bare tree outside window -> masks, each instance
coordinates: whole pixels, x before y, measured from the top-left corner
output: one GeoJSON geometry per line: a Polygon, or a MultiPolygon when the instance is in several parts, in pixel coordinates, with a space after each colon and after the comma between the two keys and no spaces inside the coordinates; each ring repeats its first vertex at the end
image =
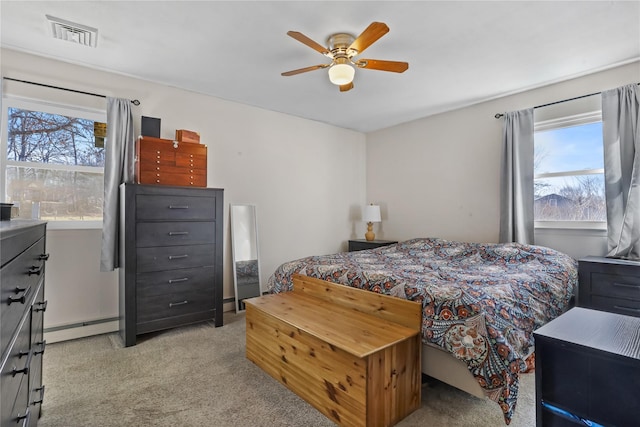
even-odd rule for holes
{"type": "Polygon", "coordinates": [[[94,121],[86,119],[10,107],[8,111],[7,128],[7,147],[6,192],[7,200],[20,206],[20,217],[38,217],[49,220],[98,220],[102,218],[102,200],[104,153],[104,148],[96,146],[94,132],[94,121]]]}

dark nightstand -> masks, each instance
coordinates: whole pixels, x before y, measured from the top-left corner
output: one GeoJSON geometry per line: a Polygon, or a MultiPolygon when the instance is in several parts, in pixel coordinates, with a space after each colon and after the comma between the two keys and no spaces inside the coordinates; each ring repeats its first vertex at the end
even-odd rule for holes
{"type": "Polygon", "coordinates": [[[600,257],[590,256],[579,260],[579,285],[577,306],[640,317],[640,262],[600,257]]]}
{"type": "Polygon", "coordinates": [[[625,426],[638,425],[638,413],[640,381],[640,318],[576,307],[534,331],[535,344],[536,419],[538,427],[572,427],[592,425],[578,421],[582,418],[607,426],[625,426]]]}
{"type": "Polygon", "coordinates": [[[371,249],[391,245],[399,242],[398,241],[376,240],[368,241],[364,239],[357,239],[353,240],[349,240],[349,252],[371,249]]]}

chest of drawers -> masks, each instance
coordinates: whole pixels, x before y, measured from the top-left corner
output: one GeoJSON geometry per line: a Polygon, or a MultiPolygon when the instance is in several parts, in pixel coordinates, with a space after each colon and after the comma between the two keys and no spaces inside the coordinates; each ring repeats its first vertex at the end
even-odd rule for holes
{"type": "Polygon", "coordinates": [[[592,421],[604,426],[638,426],[638,406],[640,402],[638,391],[640,384],[640,318],[576,307],[543,326],[535,331],[536,418],[538,427],[576,427],[590,425],[586,420],[592,421]]]}
{"type": "Polygon", "coordinates": [[[582,307],[640,317],[640,262],[591,256],[579,260],[579,288],[577,305],[582,307]]]}
{"type": "Polygon", "coordinates": [[[193,187],[207,187],[207,146],[203,144],[179,142],[146,136],[139,138],[136,145],[136,175],[138,183],[145,184],[171,185],[193,187]]]}
{"type": "Polygon", "coordinates": [[[120,333],[126,346],[135,345],[137,335],[201,321],[213,319],[216,326],[222,326],[222,273],[223,189],[172,187],[149,185],[122,184],[121,189],[121,213],[120,262],[120,333]]]}
{"type": "Polygon", "coordinates": [[[44,396],[45,387],[42,383],[42,360],[46,344],[43,339],[43,314],[47,306],[44,296],[45,263],[47,259],[45,240],[46,222],[15,220],[0,222],[0,286],[1,290],[0,313],[0,401],[0,427],[13,426],[32,427],[37,425],[44,396]]]}

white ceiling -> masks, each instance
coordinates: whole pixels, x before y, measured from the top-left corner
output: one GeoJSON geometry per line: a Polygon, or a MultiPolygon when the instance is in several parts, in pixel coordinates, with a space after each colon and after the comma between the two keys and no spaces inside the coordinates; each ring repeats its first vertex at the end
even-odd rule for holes
{"type": "Polygon", "coordinates": [[[148,80],[363,132],[372,131],[452,109],[574,77],[640,59],[640,1],[335,1],[1,1],[1,46],[148,80]],[[409,68],[404,74],[357,69],[353,90],[343,93],[329,82],[326,69],[283,78],[281,72],[329,62],[326,57],[285,34],[289,30],[299,31],[324,46],[327,37],[334,32],[348,32],[357,36],[373,21],[385,22],[391,30],[358,57],[410,62],[409,68]],[[97,49],[52,39],[45,14],[99,29],[97,49]]]}

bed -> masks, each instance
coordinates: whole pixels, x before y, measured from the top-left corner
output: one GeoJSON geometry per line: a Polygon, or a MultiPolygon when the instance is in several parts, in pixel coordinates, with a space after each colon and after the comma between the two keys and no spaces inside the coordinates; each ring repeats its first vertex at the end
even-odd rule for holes
{"type": "Polygon", "coordinates": [[[282,264],[268,280],[268,291],[275,293],[292,290],[292,274],[297,273],[349,286],[422,302],[422,372],[480,397],[485,396],[500,404],[506,424],[510,423],[516,406],[519,374],[534,369],[534,351],[533,331],[569,309],[577,283],[577,262],[570,256],[546,247],[513,243],[505,244],[485,244],[450,241],[437,238],[417,238],[387,246],[369,250],[308,257],[282,264]]]}

